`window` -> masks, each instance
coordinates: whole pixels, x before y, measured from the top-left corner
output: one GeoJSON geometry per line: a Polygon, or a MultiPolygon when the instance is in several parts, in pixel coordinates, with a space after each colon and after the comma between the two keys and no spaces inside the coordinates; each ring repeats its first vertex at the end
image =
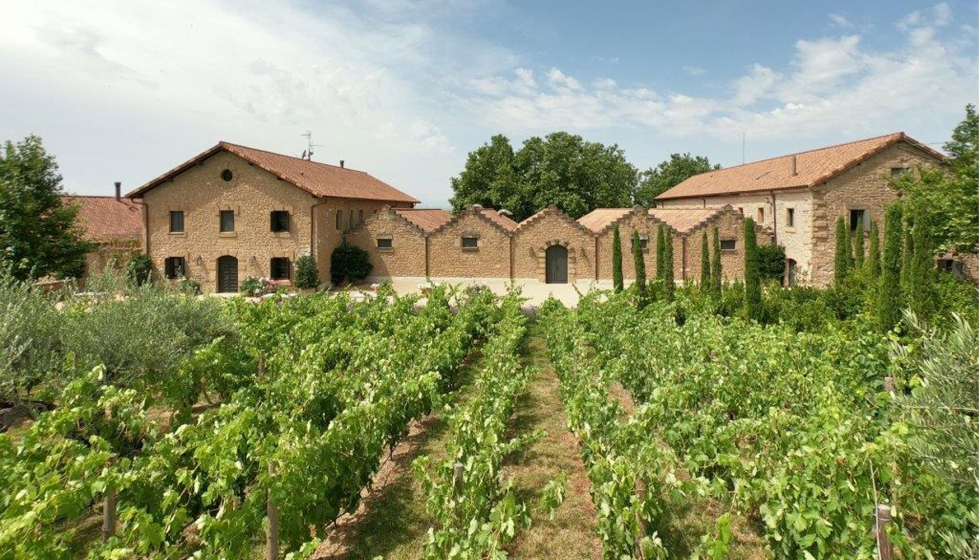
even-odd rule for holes
{"type": "Polygon", "coordinates": [[[963,280],[966,278],[964,265],[962,261],[951,259],[939,259],[937,263],[939,270],[951,274],[959,280],[963,280]]]}
{"type": "Polygon", "coordinates": [[[277,257],[270,260],[270,278],[273,280],[286,280],[290,279],[290,262],[289,258],[277,257]]]}
{"type": "Polygon", "coordinates": [[[789,228],[795,227],[795,208],[786,208],[786,227],[791,227],[789,228]]]}
{"type": "Polygon", "coordinates": [[[720,247],[722,251],[736,251],[736,239],[721,239],[720,242],[720,247]]]}
{"type": "Polygon", "coordinates": [[[900,167],[896,168],[891,168],[891,178],[897,178],[902,176],[909,172],[909,169],[904,167],[900,167]]]}
{"type": "Polygon", "coordinates": [[[336,229],[339,230],[341,229],[342,216],[342,212],[341,211],[337,211],[336,216],[336,229]]]}
{"type": "Polygon", "coordinates": [[[184,233],[184,211],[170,211],[170,233],[184,233]]]}
{"type": "Polygon", "coordinates": [[[757,221],[760,225],[764,222],[765,214],[764,208],[761,207],[757,209],[757,221]]]}
{"type": "Polygon", "coordinates": [[[175,279],[185,276],[185,259],[182,257],[169,257],[165,259],[165,277],[168,279],[175,279]]]}
{"type": "Polygon", "coordinates": [[[289,232],[289,211],[272,211],[270,220],[271,222],[271,232],[289,232]]]}
{"type": "Polygon", "coordinates": [[[220,219],[219,232],[235,232],[235,218],[234,211],[230,210],[220,210],[220,219]]]}
{"type": "Polygon", "coordinates": [[[224,169],[221,173],[221,179],[226,182],[230,182],[233,178],[234,177],[233,172],[229,169],[224,169]]]}
{"type": "MultiPolygon", "coordinates": [[[[642,252],[647,252],[648,248],[648,238],[644,237],[640,237],[640,247],[642,252]]],[[[632,247],[632,242],[631,245],[632,247]]]]}
{"type": "Polygon", "coordinates": [[[473,251],[478,250],[478,242],[479,238],[477,236],[469,235],[464,237],[463,235],[461,244],[463,251],[473,251]]]}
{"type": "Polygon", "coordinates": [[[354,226],[354,211],[350,209],[349,213],[348,230],[352,229],[354,226]]]}
{"type": "Polygon", "coordinates": [[[376,240],[377,244],[377,248],[381,251],[389,251],[393,250],[392,238],[379,238],[376,240]]]}
{"type": "Polygon", "coordinates": [[[851,231],[855,231],[859,225],[866,231],[870,231],[870,214],[866,211],[862,209],[852,209],[850,212],[849,226],[851,231]]]}
{"type": "Polygon", "coordinates": [[[358,211],[358,223],[360,224],[364,222],[364,213],[363,209],[362,209],[358,211]]]}
{"type": "Polygon", "coordinates": [[[738,210],[740,214],[744,216],[744,209],[743,207],[739,207],[738,210]]]}

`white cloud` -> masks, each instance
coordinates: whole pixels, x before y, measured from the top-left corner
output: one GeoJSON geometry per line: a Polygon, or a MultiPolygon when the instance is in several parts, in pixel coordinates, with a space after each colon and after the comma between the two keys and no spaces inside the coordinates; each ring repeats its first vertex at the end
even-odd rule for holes
{"type": "Polygon", "coordinates": [[[687,73],[693,76],[700,76],[706,73],[705,69],[695,66],[683,66],[682,69],[687,73]]]}
{"type": "Polygon", "coordinates": [[[975,43],[937,30],[951,21],[949,5],[941,4],[932,9],[907,16],[899,23],[903,32],[901,45],[888,52],[865,47],[860,33],[799,40],[784,68],[754,64],[716,96],[701,96],[620,85],[601,80],[588,87],[567,87],[575,78],[553,67],[549,72],[549,82],[535,87],[474,96],[472,112],[501,127],[536,133],[562,128],[593,130],[636,128],[671,137],[689,136],[738,137],[747,129],[755,139],[776,140],[831,134],[837,138],[888,132],[934,121],[937,115],[958,116],[966,103],[976,102],[978,76],[975,43]]]}
{"type": "Polygon", "coordinates": [[[843,29],[848,29],[853,27],[853,23],[843,14],[830,14],[829,17],[831,21],[832,26],[843,29]]]}

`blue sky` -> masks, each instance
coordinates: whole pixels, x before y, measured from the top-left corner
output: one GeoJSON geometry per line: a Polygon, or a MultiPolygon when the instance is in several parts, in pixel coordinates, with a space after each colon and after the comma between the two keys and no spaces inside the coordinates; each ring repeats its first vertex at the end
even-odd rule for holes
{"type": "Polygon", "coordinates": [[[38,133],[57,157],[68,189],[81,194],[109,194],[115,179],[132,189],[221,140],[297,155],[306,147],[301,133],[311,129],[319,146],[313,159],[363,169],[437,207],[450,197],[449,178],[460,171],[468,153],[499,132],[518,145],[528,137],[565,129],[591,140],[619,144],[638,168],[654,166],[674,152],[690,151],[727,166],[741,163],[743,132],[749,160],[902,130],[938,148],[978,94],[977,2],[527,2],[435,0],[362,0],[353,2],[184,0],[165,2],[86,0],[65,3],[7,0],[0,7],[0,140],[38,133]]]}

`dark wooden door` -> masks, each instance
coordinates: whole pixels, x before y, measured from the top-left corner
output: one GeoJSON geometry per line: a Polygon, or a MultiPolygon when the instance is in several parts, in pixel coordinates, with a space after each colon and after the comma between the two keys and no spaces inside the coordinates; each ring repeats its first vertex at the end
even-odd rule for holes
{"type": "Polygon", "coordinates": [[[232,256],[223,256],[217,259],[217,266],[218,282],[217,291],[221,293],[236,293],[239,291],[238,282],[238,259],[232,256]]]}
{"type": "Polygon", "coordinates": [[[568,253],[566,248],[560,245],[554,245],[546,249],[546,283],[568,283],[567,275],[568,269],[568,253]]]}

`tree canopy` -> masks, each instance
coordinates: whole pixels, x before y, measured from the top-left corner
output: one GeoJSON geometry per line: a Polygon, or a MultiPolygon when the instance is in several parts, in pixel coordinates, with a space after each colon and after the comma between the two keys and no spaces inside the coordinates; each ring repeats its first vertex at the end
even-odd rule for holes
{"type": "Polygon", "coordinates": [[[923,215],[934,226],[932,244],[939,253],[951,250],[970,251],[977,245],[980,222],[978,218],[978,205],[980,201],[978,185],[978,117],[974,105],[967,105],[965,118],[953,130],[951,140],[942,146],[949,155],[948,168],[932,167],[922,167],[918,177],[907,173],[894,181],[894,186],[904,193],[903,202],[914,215],[923,215]]]}
{"type": "Polygon", "coordinates": [[[64,192],[55,159],[45,151],[40,138],[32,135],[17,143],[6,141],[0,157],[0,263],[16,279],[34,279],[47,275],[63,277],[76,277],[83,271],[85,254],[89,248],[75,222],[78,207],[62,203],[64,192]]]}
{"type": "Polygon", "coordinates": [[[712,165],[707,157],[699,156],[693,156],[689,153],[680,154],[674,152],[669,159],[661,163],[655,168],[649,168],[640,174],[640,181],[635,198],[637,203],[647,207],[653,206],[656,197],[694,175],[721,168],[719,164],[712,165]]]}
{"type": "Polygon", "coordinates": [[[514,151],[508,139],[502,135],[492,137],[490,142],[470,153],[463,171],[451,180],[453,195],[450,201],[456,213],[474,204],[510,210],[517,220],[523,220],[551,203],[576,219],[598,207],[626,207],[632,204],[638,176],[636,168],[626,160],[623,150],[616,145],[607,146],[600,143],[584,141],[582,137],[564,132],[555,132],[543,138],[535,136],[526,140],[520,150],[514,151]]]}

